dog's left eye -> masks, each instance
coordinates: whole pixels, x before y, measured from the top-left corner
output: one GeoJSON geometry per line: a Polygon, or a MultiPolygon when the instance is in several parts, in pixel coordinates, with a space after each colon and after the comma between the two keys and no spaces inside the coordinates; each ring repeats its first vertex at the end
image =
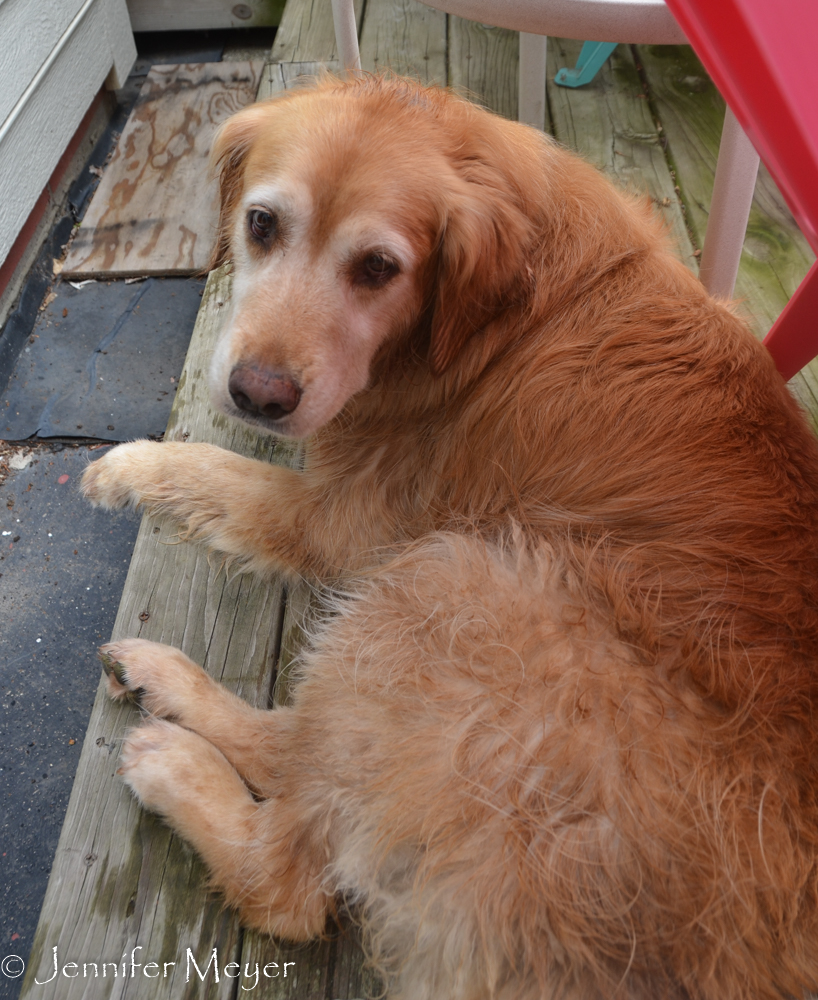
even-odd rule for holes
{"type": "Polygon", "coordinates": [[[392,279],[399,271],[398,265],[392,260],[378,253],[372,253],[365,257],[358,267],[356,276],[360,283],[375,287],[382,285],[392,279]]]}
{"type": "Polygon", "coordinates": [[[262,209],[252,209],[248,214],[248,226],[251,236],[258,241],[263,242],[268,242],[275,234],[277,222],[275,216],[271,213],[262,209]]]}

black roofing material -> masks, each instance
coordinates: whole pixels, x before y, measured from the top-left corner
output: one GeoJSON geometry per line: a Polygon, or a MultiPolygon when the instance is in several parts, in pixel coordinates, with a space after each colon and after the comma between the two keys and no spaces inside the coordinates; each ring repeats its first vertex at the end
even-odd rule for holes
{"type": "Polygon", "coordinates": [[[185,278],[163,279],[150,278],[141,283],[97,282],[77,289],[65,281],[55,285],[56,297],[39,316],[31,339],[20,354],[5,393],[0,398],[0,438],[17,441],[32,438],[91,438],[115,441],[161,435],[165,429],[200,302],[204,282],[185,278]]]}
{"type": "MultiPolygon", "coordinates": [[[[35,453],[36,464],[12,473],[0,489],[0,790],[0,957],[14,953],[27,961],[100,675],[95,651],[111,634],[141,515],[136,513],[95,510],[78,494],[79,479],[88,462],[106,452],[82,446],[35,453]]],[[[21,981],[0,978],[0,1000],[17,996],[21,981]]],[[[110,747],[113,769],[118,748],[110,747]]]]}

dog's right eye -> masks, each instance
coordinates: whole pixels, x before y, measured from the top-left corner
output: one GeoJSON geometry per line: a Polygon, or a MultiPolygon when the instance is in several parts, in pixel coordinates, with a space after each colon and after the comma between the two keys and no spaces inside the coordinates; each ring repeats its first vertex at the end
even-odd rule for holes
{"type": "Polygon", "coordinates": [[[247,219],[250,234],[257,242],[268,243],[275,234],[277,226],[277,221],[275,216],[271,213],[262,209],[252,209],[248,214],[247,219]]]}

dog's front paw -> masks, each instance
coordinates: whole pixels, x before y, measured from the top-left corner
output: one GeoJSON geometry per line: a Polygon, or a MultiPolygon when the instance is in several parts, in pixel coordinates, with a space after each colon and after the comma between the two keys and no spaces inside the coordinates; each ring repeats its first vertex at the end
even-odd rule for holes
{"type": "Polygon", "coordinates": [[[118,771],[144,807],[169,819],[173,818],[191,790],[191,775],[196,772],[203,750],[214,749],[199,736],[166,720],[153,719],[128,733],[123,744],[118,771]]]}
{"type": "Polygon", "coordinates": [[[209,835],[215,829],[216,851],[223,852],[225,844],[224,830],[228,830],[231,823],[257,809],[249,791],[222,753],[204,738],[189,730],[165,720],[152,719],[127,734],[123,744],[118,772],[139,801],[145,808],[162,816],[173,828],[206,855],[212,839],[209,835]]]}
{"type": "Polygon", "coordinates": [[[111,509],[138,505],[144,502],[155,487],[162,444],[146,441],[137,441],[117,446],[100,459],[89,465],[82,476],[81,491],[93,505],[111,509]]]}
{"type": "Polygon", "coordinates": [[[182,718],[185,713],[185,705],[189,702],[197,687],[208,684],[208,679],[200,667],[178,650],[167,645],[136,638],[129,638],[101,646],[98,654],[108,678],[107,683],[109,695],[116,700],[128,698],[138,701],[147,712],[157,716],[182,718]]]}

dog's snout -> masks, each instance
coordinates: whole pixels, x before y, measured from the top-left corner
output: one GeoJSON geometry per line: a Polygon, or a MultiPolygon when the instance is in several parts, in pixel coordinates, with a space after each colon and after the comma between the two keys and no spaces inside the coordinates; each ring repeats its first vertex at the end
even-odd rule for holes
{"type": "Polygon", "coordinates": [[[252,414],[260,414],[272,419],[278,419],[294,411],[300,400],[302,391],[296,380],[288,372],[273,370],[265,370],[252,366],[237,366],[231,372],[228,383],[228,389],[231,397],[238,408],[252,414]]]}

